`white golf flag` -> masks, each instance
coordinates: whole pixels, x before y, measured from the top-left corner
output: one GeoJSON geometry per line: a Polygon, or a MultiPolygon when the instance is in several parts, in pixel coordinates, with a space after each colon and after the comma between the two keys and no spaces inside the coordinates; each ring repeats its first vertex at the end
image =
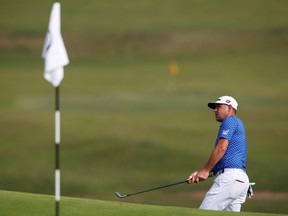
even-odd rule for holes
{"type": "Polygon", "coordinates": [[[59,2],[55,2],[52,8],[49,22],[48,31],[46,36],[42,54],[42,56],[45,60],[44,73],[44,78],[50,82],[54,87],[58,87],[60,84],[64,76],[64,66],[69,64],[69,60],[64,44],[61,33],[61,10],[59,2]]]}

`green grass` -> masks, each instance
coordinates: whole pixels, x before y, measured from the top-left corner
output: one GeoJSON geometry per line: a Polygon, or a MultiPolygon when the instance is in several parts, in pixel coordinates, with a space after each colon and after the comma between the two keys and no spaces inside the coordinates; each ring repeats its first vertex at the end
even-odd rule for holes
{"type": "MultiPolygon", "coordinates": [[[[131,192],[184,179],[193,171],[206,162],[212,148],[219,124],[215,121],[212,113],[207,108],[207,102],[225,94],[233,95],[239,102],[239,115],[245,123],[249,144],[248,173],[252,181],[256,181],[255,194],[259,191],[288,192],[288,166],[286,136],[288,132],[288,89],[287,82],[288,2],[282,0],[200,1],[180,0],[134,1],[128,0],[123,3],[115,0],[105,1],[70,1],[62,0],[62,32],[71,62],[65,69],[65,77],[61,85],[61,139],[62,194],[66,196],[81,197],[113,201],[115,191],[131,192]],[[174,77],[169,74],[169,64],[174,61],[179,64],[180,74],[174,77]]],[[[40,57],[48,22],[52,2],[32,0],[28,2],[1,0],[2,10],[0,17],[0,117],[1,121],[0,136],[0,189],[53,195],[54,189],[54,89],[43,77],[43,61],[40,57]]],[[[207,191],[212,181],[207,181],[202,184],[178,187],[133,198],[127,202],[197,208],[202,197],[195,199],[189,196],[196,191],[207,191]]],[[[280,200],[249,200],[243,207],[243,211],[287,213],[287,197],[280,200]]]]}
{"type": "MultiPolygon", "coordinates": [[[[195,215],[200,216],[209,214],[210,216],[225,215],[230,216],[236,213],[210,211],[206,211],[189,208],[172,207],[151,205],[146,205],[132,204],[113,201],[105,201],[64,197],[60,201],[60,215],[66,216],[80,215],[84,216],[97,215],[105,216],[120,215],[118,216],[149,215],[161,216],[168,215],[195,215]]],[[[51,196],[35,194],[0,191],[1,211],[1,215],[6,216],[17,216],[15,215],[28,216],[40,215],[44,216],[53,215],[55,207],[54,198],[51,196]]],[[[245,212],[238,215],[245,216],[267,216],[280,215],[278,214],[249,213],[245,212]]]]}

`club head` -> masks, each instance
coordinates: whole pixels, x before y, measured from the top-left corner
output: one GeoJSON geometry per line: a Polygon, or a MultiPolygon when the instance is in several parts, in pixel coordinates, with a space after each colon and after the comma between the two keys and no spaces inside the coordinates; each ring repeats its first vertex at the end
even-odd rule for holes
{"type": "Polygon", "coordinates": [[[119,198],[124,198],[128,196],[129,195],[122,195],[118,192],[115,192],[116,196],[119,198]]]}

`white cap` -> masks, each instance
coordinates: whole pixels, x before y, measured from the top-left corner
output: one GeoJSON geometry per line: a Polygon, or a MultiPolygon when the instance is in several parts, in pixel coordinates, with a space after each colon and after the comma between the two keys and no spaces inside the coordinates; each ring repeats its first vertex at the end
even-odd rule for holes
{"type": "Polygon", "coordinates": [[[236,110],[237,110],[238,104],[237,102],[233,97],[229,96],[223,96],[219,98],[214,102],[209,102],[208,105],[209,108],[214,109],[216,108],[216,104],[221,104],[230,105],[236,110]]]}

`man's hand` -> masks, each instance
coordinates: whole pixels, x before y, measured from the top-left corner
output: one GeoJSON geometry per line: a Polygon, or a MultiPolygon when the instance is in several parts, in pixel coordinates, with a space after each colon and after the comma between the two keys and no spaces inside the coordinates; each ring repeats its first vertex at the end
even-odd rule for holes
{"type": "Polygon", "coordinates": [[[189,176],[187,180],[188,184],[201,182],[202,181],[206,180],[209,176],[209,171],[203,168],[202,169],[198,169],[200,170],[194,172],[189,176]]]}
{"type": "Polygon", "coordinates": [[[199,178],[197,176],[198,171],[197,171],[193,173],[187,178],[189,179],[186,180],[188,184],[194,183],[198,183],[199,182],[199,178]]]}

